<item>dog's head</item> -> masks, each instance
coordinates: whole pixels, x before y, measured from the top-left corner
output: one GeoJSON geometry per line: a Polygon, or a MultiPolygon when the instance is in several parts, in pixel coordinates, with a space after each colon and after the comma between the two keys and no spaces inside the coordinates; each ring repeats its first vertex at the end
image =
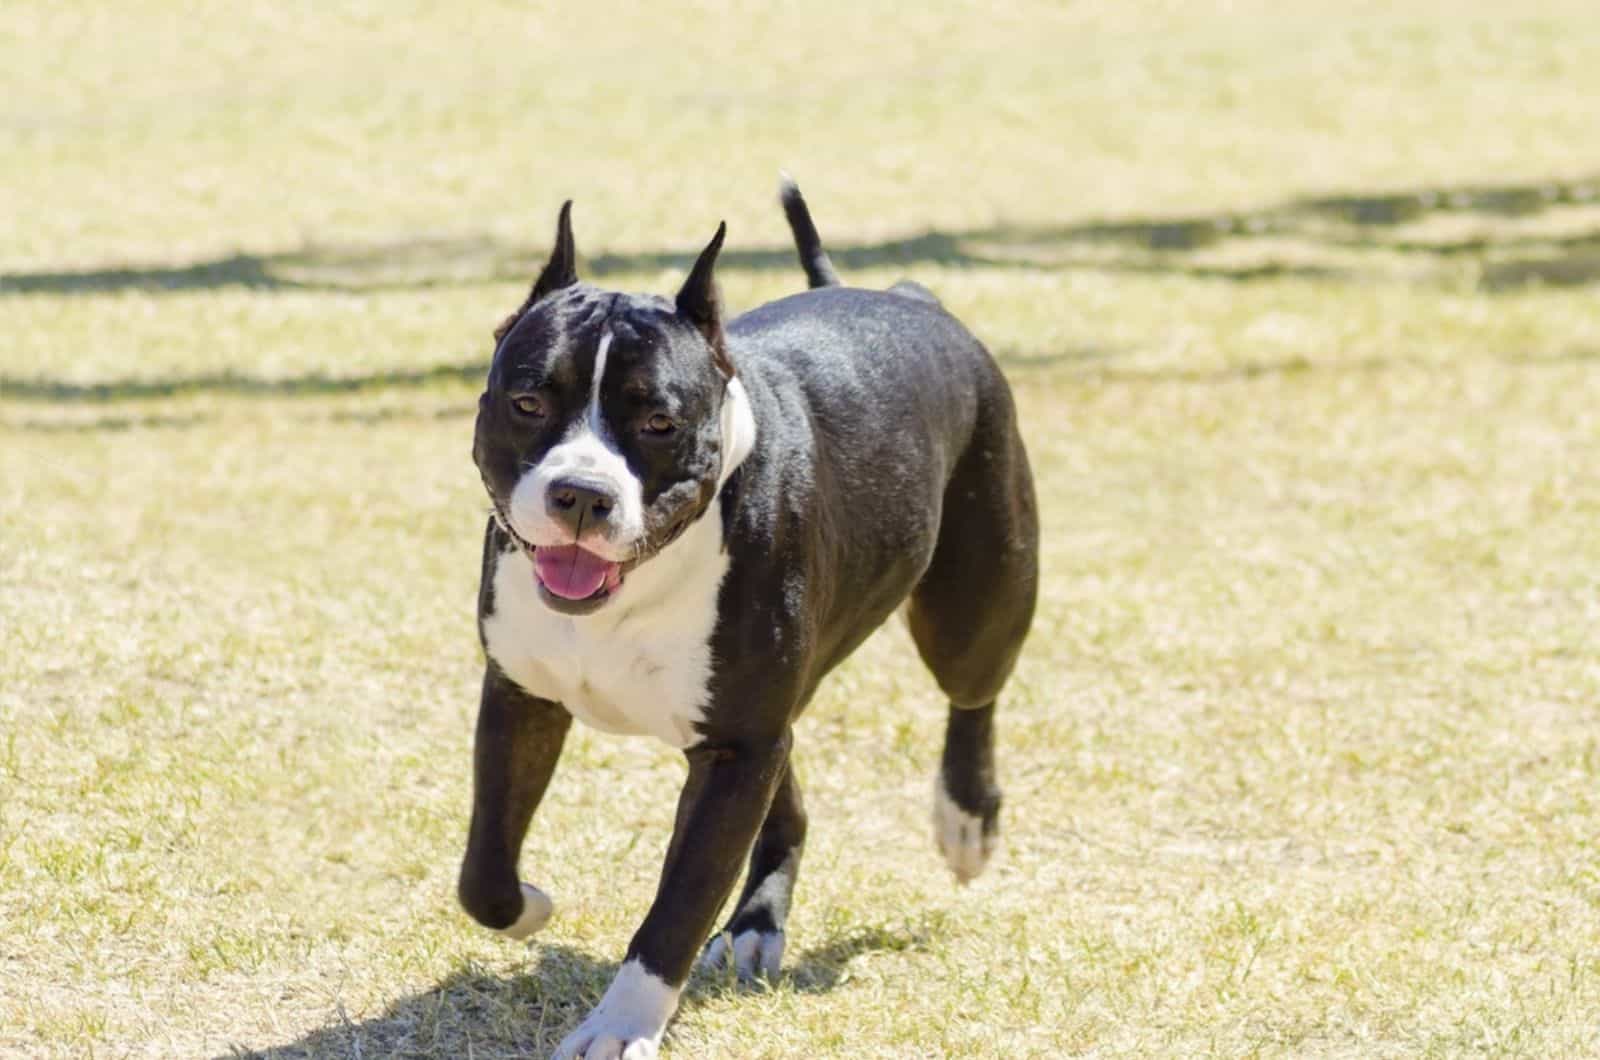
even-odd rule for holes
{"type": "Polygon", "coordinates": [[[723,225],[699,256],[675,300],[607,291],[577,281],[569,202],[561,209],[555,248],[524,303],[496,331],[497,346],[476,421],[474,456],[500,525],[531,556],[543,602],[563,614],[588,614],[619,594],[630,570],[649,561],[709,509],[719,487],[753,445],[755,424],[726,347],[713,271],[726,229],[723,225]]]}

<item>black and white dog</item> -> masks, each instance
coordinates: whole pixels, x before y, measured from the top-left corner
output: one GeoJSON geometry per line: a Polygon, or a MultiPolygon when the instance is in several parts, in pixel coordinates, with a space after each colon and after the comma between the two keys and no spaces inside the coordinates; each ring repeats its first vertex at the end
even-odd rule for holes
{"type": "Polygon", "coordinates": [[[517,877],[519,851],[574,717],[607,732],[650,735],[684,751],[689,769],[656,897],[599,1005],[559,1046],[557,1057],[653,1057],[694,963],[733,964],[740,976],[777,976],[807,822],[791,760],[792,727],[824,677],[902,604],[915,645],[951,703],[934,803],[935,838],[960,881],[981,872],[996,842],[1000,797],[993,766],[993,711],[1031,623],[1037,584],[1037,516],[1029,468],[1008,386],[986,349],[923,288],[905,283],[884,292],[841,287],[796,187],[786,180],[781,195],[812,290],[767,304],[724,324],[712,275],[725,225],[699,256],[675,300],[607,291],[577,280],[569,202],[561,211],[554,251],[522,306],[503,323],[477,417],[473,455],[494,506],[484,543],[478,622],[487,660],[475,745],[474,804],[458,894],[476,920],[518,939],[537,931],[552,912],[549,898],[517,877]],[[748,859],[748,877],[731,918],[707,947],[715,919],[748,859]]]}

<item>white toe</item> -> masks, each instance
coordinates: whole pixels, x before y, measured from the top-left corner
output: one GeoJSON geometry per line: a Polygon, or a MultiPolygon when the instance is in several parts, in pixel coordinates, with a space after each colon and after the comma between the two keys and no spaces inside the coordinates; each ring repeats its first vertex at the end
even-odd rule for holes
{"type": "Polygon", "coordinates": [[[729,936],[725,932],[713,938],[700,957],[698,964],[700,971],[713,972],[721,969],[725,962],[728,946],[729,936]]]}
{"type": "Polygon", "coordinates": [[[508,927],[498,930],[501,934],[519,941],[529,938],[547,923],[553,911],[553,903],[545,893],[524,881],[520,886],[523,898],[523,908],[516,921],[508,927]]]}
{"type": "Polygon", "coordinates": [[[752,980],[762,977],[774,982],[780,973],[786,940],[784,932],[762,932],[751,930],[742,933],[732,939],[725,933],[712,940],[700,960],[700,969],[715,973],[726,968],[730,958],[737,977],[742,980],[752,980]]]}
{"type": "Polygon", "coordinates": [[[946,791],[941,777],[936,782],[934,813],[934,830],[937,843],[948,864],[960,883],[965,884],[981,874],[995,849],[995,835],[984,833],[982,819],[958,806],[946,791]]]}
{"type": "Polygon", "coordinates": [[[667,1023],[676,1007],[679,991],[647,971],[637,959],[624,963],[600,1002],[579,1027],[563,1040],[554,1055],[555,1060],[652,1060],[658,1056],[659,1044],[667,1023]]]}

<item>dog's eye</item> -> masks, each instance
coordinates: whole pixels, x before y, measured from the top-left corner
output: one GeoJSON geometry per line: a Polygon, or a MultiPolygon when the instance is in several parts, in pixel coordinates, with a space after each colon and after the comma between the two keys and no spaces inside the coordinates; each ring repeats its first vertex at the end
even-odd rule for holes
{"type": "Polygon", "coordinates": [[[656,413],[648,418],[644,425],[644,432],[651,435],[662,436],[670,434],[676,429],[676,425],[672,419],[663,413],[656,413]]]}
{"type": "Polygon", "coordinates": [[[544,405],[537,396],[528,394],[514,396],[510,402],[517,412],[530,417],[541,418],[545,415],[544,405]]]}

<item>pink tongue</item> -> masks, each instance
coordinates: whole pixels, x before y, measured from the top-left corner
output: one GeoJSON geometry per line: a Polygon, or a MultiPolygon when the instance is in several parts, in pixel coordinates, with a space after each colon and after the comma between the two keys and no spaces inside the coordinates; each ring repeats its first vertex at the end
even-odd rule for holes
{"type": "Polygon", "coordinates": [[[563,546],[542,546],[536,549],[534,558],[537,578],[550,592],[567,599],[585,599],[613,580],[619,571],[619,565],[605,560],[575,545],[563,546]]]}

